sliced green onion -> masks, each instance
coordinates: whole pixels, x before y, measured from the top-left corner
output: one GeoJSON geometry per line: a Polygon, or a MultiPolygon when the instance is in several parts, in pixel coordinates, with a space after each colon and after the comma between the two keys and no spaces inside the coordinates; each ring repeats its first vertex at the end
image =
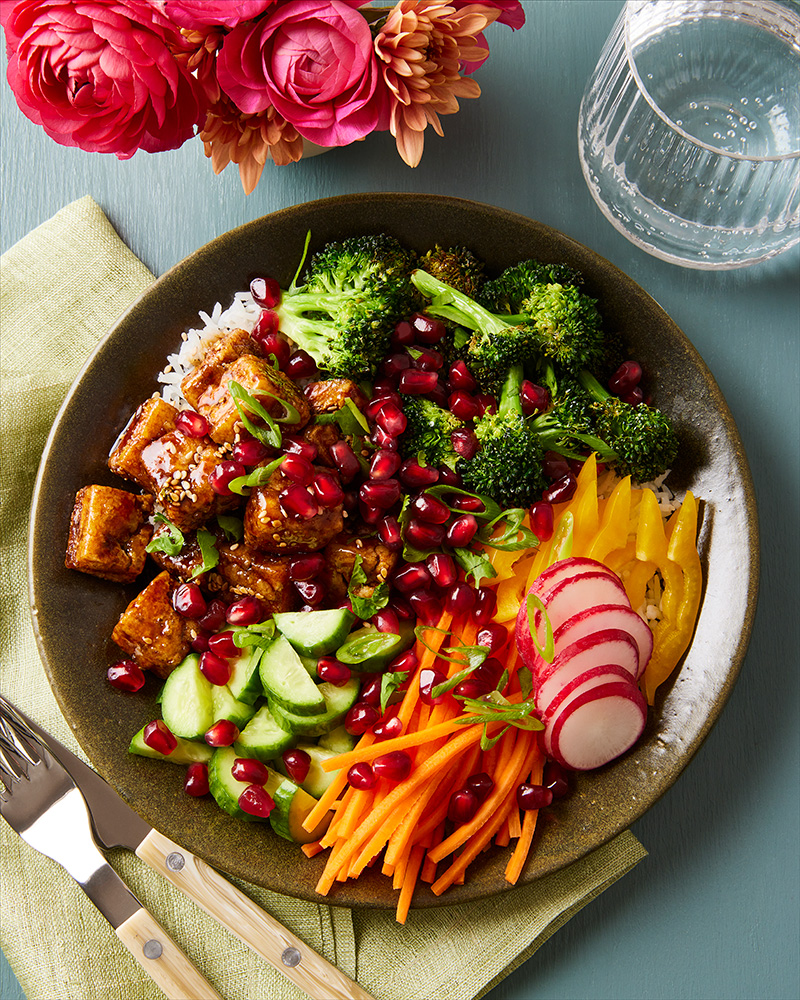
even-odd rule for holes
{"type": "Polygon", "coordinates": [[[529,593],[526,598],[526,606],[531,638],[539,654],[545,662],[552,663],[554,656],[554,640],[552,624],[543,601],[535,594],[529,593]],[[535,613],[537,609],[543,617],[545,629],[545,641],[543,645],[538,642],[538,630],[535,623],[535,613]]]}
{"type": "Polygon", "coordinates": [[[276,469],[282,464],[285,456],[281,455],[265,466],[261,466],[254,468],[251,472],[244,476],[237,477],[228,484],[228,488],[233,492],[239,495],[246,495],[245,489],[263,485],[267,483],[276,469]]]}

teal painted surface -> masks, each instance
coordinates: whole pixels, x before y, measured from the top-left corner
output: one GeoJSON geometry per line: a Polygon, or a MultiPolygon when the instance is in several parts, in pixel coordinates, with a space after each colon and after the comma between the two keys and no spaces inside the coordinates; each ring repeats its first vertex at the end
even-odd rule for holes
{"type": "MultiPolygon", "coordinates": [[[[774,262],[725,275],[683,270],[646,256],[613,230],[593,204],[581,177],[574,137],[582,89],[621,4],[616,0],[527,0],[528,26],[514,35],[500,25],[488,34],[493,55],[478,77],[484,92],[479,101],[462,101],[462,112],[444,120],[445,140],[430,133],[421,165],[412,171],[398,159],[388,134],[287,168],[268,168],[257,190],[247,199],[231,169],[215,179],[197,144],[158,157],[141,154],[126,162],[58,147],[19,114],[3,81],[1,174],[4,249],[74,198],[90,193],[105,209],[123,239],[158,274],[223,231],[270,211],[315,198],[361,191],[412,191],[455,195],[502,206],[558,228],[611,260],[649,291],[684,330],[714,374],[734,414],[750,460],[758,494],[762,539],[762,584],[755,629],[741,677],[722,718],[680,781],[633,829],[651,856],[567,924],[529,961],[490,992],[489,1000],[793,1000],[800,996],[797,839],[800,773],[797,595],[800,398],[800,253],[797,249],[774,262]]],[[[13,982],[2,978],[2,1000],[17,1000],[13,982]]]]}

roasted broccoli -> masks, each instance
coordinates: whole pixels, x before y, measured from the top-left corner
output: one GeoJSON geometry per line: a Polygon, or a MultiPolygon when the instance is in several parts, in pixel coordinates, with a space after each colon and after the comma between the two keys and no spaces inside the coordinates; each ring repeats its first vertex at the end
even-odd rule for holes
{"type": "Polygon", "coordinates": [[[275,310],[281,331],[300,348],[310,353],[321,369],[333,375],[356,377],[374,374],[387,352],[391,335],[397,322],[413,313],[419,304],[419,297],[410,279],[417,257],[387,234],[346,239],[328,244],[311,259],[303,284],[298,286],[295,282],[282,295],[281,301],[275,310]]]}
{"type": "Polygon", "coordinates": [[[469,249],[462,247],[443,248],[437,244],[433,250],[427,252],[419,261],[419,265],[423,270],[474,299],[478,299],[485,280],[484,263],[469,249]]]}
{"type": "Polygon", "coordinates": [[[547,411],[535,417],[532,422],[532,426],[544,451],[553,451],[568,458],[582,459],[593,450],[600,461],[610,462],[616,459],[616,455],[610,446],[597,435],[594,423],[593,399],[574,375],[564,372],[558,373],[554,365],[548,361],[542,369],[542,383],[549,391],[551,404],[547,411]]]}
{"type": "Polygon", "coordinates": [[[503,386],[497,411],[487,413],[476,421],[474,429],[481,447],[473,458],[460,461],[457,468],[465,489],[489,497],[509,507],[526,507],[539,499],[546,484],[542,471],[543,448],[530,420],[525,418],[520,399],[520,388],[523,378],[522,365],[515,365],[509,370],[503,386]]]}
{"type": "Polygon", "coordinates": [[[453,414],[430,400],[419,396],[404,396],[403,407],[408,424],[401,438],[401,449],[404,458],[417,458],[423,464],[438,467],[444,465],[454,469],[458,461],[458,456],[452,446],[451,433],[462,426],[462,422],[453,414]]]}
{"type": "Polygon", "coordinates": [[[523,303],[530,296],[534,286],[548,284],[581,287],[583,279],[579,271],[565,264],[546,264],[531,260],[526,260],[505,269],[497,278],[488,280],[484,284],[479,297],[480,303],[491,312],[500,315],[516,315],[523,312],[523,303]]]}

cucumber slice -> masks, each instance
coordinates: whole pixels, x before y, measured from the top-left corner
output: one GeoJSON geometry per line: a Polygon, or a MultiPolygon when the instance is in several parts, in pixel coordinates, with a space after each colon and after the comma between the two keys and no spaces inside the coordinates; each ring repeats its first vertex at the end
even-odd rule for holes
{"type": "Polygon", "coordinates": [[[214,751],[205,743],[177,737],[177,747],[167,756],[147,746],[143,738],[144,727],[132,737],[129,747],[129,752],[140,756],[167,761],[175,764],[186,765],[195,762],[208,762],[214,751]]]}
{"type": "Polygon", "coordinates": [[[278,629],[300,654],[317,657],[333,652],[341,645],[356,620],[356,616],[346,609],[326,609],[314,611],[282,612],[274,614],[274,620],[278,629]]]}
{"type": "MultiPolygon", "coordinates": [[[[326,749],[316,744],[304,743],[298,743],[297,748],[306,752],[310,758],[310,764],[308,773],[305,779],[300,783],[300,787],[314,797],[318,799],[332,783],[338,771],[325,771],[322,767],[322,762],[338,756],[336,751],[326,749]]],[[[275,762],[275,766],[282,773],[286,773],[285,766],[280,756],[275,762]]]]}
{"type": "Polygon", "coordinates": [[[256,712],[255,706],[246,702],[237,700],[233,695],[227,685],[210,685],[211,689],[213,720],[215,722],[226,718],[235,724],[239,730],[243,728],[256,712]]]}
{"type": "Polygon", "coordinates": [[[175,736],[191,739],[201,738],[216,719],[212,698],[212,686],[199,670],[199,656],[191,653],[174,669],[165,682],[162,693],[161,704],[162,717],[166,725],[175,736]]]}
{"type": "Polygon", "coordinates": [[[317,666],[320,658],[312,656],[306,656],[299,653],[299,658],[310,677],[314,680],[318,680],[317,666]]]}
{"type": "Polygon", "coordinates": [[[263,688],[260,677],[259,664],[262,652],[262,647],[252,646],[243,649],[240,656],[230,661],[232,669],[231,677],[227,686],[235,699],[253,705],[263,694],[263,688]]]}
{"type": "Polygon", "coordinates": [[[268,697],[270,708],[276,720],[281,727],[298,735],[307,736],[319,736],[330,731],[338,726],[357,699],[360,689],[360,681],[355,677],[351,677],[344,686],[337,687],[327,682],[317,685],[317,690],[324,699],[325,711],[317,715],[305,716],[290,712],[268,697]]]}
{"type": "Polygon", "coordinates": [[[336,651],[336,658],[356,671],[373,673],[383,671],[393,659],[409,648],[415,641],[414,625],[409,621],[401,621],[400,626],[400,633],[383,633],[371,625],[366,625],[350,634],[345,641],[336,651]]]}
{"type": "MultiPolygon", "coordinates": [[[[231,815],[248,821],[267,822],[262,818],[246,813],[238,804],[238,799],[247,786],[245,782],[238,781],[232,774],[232,766],[238,755],[233,747],[226,747],[215,750],[209,763],[209,790],[220,808],[231,815]]],[[[269,768],[269,776],[264,788],[274,798],[278,788],[285,778],[269,768]]]]}
{"type": "Polygon", "coordinates": [[[262,685],[269,699],[294,714],[302,716],[316,716],[325,710],[325,702],[316,685],[301,662],[297,652],[284,636],[280,634],[263,653],[260,663],[260,672],[262,685]]]}
{"type": "Polygon", "coordinates": [[[303,823],[308,814],[317,803],[317,799],[286,777],[272,794],[275,802],[275,807],[270,814],[269,821],[274,831],[283,838],[300,844],[313,842],[321,837],[327,828],[332,814],[328,813],[313,831],[304,830],[303,823]]]}
{"type": "Polygon", "coordinates": [[[320,736],[318,744],[321,748],[333,751],[337,754],[341,754],[349,752],[355,748],[357,742],[357,738],[348,732],[344,726],[340,725],[329,732],[320,736]]]}
{"type": "Polygon", "coordinates": [[[292,733],[280,727],[268,707],[264,704],[256,713],[241,732],[234,746],[239,756],[254,758],[266,763],[280,756],[283,751],[293,745],[295,737],[292,733]]]}

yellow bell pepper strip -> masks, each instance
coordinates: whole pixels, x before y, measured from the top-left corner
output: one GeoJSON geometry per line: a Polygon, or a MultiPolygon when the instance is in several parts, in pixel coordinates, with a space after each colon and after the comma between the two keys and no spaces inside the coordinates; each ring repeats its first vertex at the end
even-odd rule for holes
{"type": "Polygon", "coordinates": [[[657,688],[670,676],[691,641],[700,605],[702,589],[702,568],[697,548],[698,504],[692,492],[688,490],[680,509],[670,520],[666,559],[660,567],[665,585],[661,606],[664,617],[653,627],[654,649],[641,681],[645,696],[649,704],[653,704],[657,688]],[[680,589],[674,586],[679,572],[681,582],[680,589]]]}
{"type": "Polygon", "coordinates": [[[604,504],[598,532],[594,540],[588,547],[586,555],[601,562],[613,551],[624,546],[627,542],[631,499],[631,480],[629,476],[619,481],[604,504]]]}
{"type": "Polygon", "coordinates": [[[599,526],[599,511],[597,489],[597,467],[596,456],[593,452],[584,462],[578,477],[578,486],[572,500],[571,510],[574,518],[574,529],[572,554],[576,556],[585,556],[588,549],[597,533],[599,526]]]}
{"type": "Polygon", "coordinates": [[[667,557],[667,538],[664,525],[664,521],[655,494],[650,490],[644,490],[641,498],[636,535],[636,559],[643,561],[649,561],[659,565],[663,564],[667,557]]]}

